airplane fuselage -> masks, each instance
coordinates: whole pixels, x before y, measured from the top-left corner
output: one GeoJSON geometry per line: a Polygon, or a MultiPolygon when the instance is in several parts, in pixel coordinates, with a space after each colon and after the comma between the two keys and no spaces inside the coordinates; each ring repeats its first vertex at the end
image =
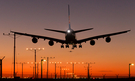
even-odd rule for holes
{"type": "Polygon", "coordinates": [[[69,44],[76,44],[76,40],[77,42],[76,37],[76,36],[73,30],[72,29],[68,29],[66,35],[65,34],[65,39],[68,45],[69,44]]]}

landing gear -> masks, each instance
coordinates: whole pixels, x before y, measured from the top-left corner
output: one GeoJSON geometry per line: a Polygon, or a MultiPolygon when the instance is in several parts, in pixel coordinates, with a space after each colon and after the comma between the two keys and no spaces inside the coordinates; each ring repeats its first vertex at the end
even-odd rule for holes
{"type": "Polygon", "coordinates": [[[75,48],[77,48],[76,44],[72,46],[75,48]]]}
{"type": "Polygon", "coordinates": [[[67,43],[66,48],[69,48],[69,45],[67,43]]]}
{"type": "Polygon", "coordinates": [[[82,48],[82,45],[80,43],[79,48],[82,48]]]}
{"type": "Polygon", "coordinates": [[[64,48],[64,45],[61,45],[61,48],[64,48]]]}
{"type": "Polygon", "coordinates": [[[74,49],[74,47],[71,48],[74,49]]]}

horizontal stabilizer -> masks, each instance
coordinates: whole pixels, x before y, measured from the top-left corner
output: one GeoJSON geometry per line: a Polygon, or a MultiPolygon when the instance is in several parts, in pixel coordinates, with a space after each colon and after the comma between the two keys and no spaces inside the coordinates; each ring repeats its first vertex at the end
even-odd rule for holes
{"type": "Polygon", "coordinates": [[[73,31],[76,33],[89,30],[92,30],[94,28],[90,28],[86,29],[79,30],[73,31]]]}
{"type": "Polygon", "coordinates": [[[57,32],[62,33],[66,33],[66,31],[55,30],[51,29],[46,29],[45,27],[45,31],[46,30],[57,32]]]}

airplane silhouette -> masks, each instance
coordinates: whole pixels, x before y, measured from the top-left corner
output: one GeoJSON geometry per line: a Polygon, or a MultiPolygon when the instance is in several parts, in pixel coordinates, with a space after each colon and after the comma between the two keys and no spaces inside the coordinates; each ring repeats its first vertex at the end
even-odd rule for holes
{"type": "Polygon", "coordinates": [[[89,30],[91,30],[94,28],[91,28],[79,30],[73,31],[75,30],[71,29],[70,20],[70,8],[68,4],[68,13],[69,27],[67,31],[56,30],[50,29],[46,29],[45,27],[45,30],[57,32],[66,34],[65,35],[65,40],[63,40],[55,38],[48,37],[44,36],[31,34],[24,33],[12,31],[9,32],[13,33],[26,36],[32,37],[32,41],[33,43],[37,43],[39,38],[44,39],[44,40],[47,39],[49,40],[49,45],[52,46],[54,45],[54,41],[57,42],[61,43],[61,45],[62,43],[61,48],[65,48],[63,47],[65,46],[62,44],[66,44],[66,46],[65,47],[68,48],[69,48],[69,45],[72,45],[73,46],[72,49],[77,48],[77,45],[75,44],[80,44],[79,47],[80,48],[82,48],[81,42],[82,43],[90,40],[90,43],[92,46],[96,44],[95,43],[94,39],[105,38],[107,38],[105,40],[108,44],[111,40],[110,36],[121,34],[129,32],[131,30],[129,30],[118,32],[107,34],[101,35],[90,37],[84,39],[78,40],[76,39],[76,35],[74,34],[81,32],[89,30]]]}

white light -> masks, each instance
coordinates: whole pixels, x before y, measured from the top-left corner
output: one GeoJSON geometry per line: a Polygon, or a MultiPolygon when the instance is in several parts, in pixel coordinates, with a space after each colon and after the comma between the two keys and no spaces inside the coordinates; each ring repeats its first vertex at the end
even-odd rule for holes
{"type": "Polygon", "coordinates": [[[45,59],[42,61],[47,61],[45,59]]]}
{"type": "Polygon", "coordinates": [[[131,65],[134,66],[133,62],[131,65]]]}
{"type": "Polygon", "coordinates": [[[25,49],[28,50],[28,48],[25,49]]]}
{"type": "Polygon", "coordinates": [[[70,33],[70,30],[66,31],[69,33],[70,33]]]}
{"type": "Polygon", "coordinates": [[[44,48],[41,49],[44,50],[44,48]]]}

